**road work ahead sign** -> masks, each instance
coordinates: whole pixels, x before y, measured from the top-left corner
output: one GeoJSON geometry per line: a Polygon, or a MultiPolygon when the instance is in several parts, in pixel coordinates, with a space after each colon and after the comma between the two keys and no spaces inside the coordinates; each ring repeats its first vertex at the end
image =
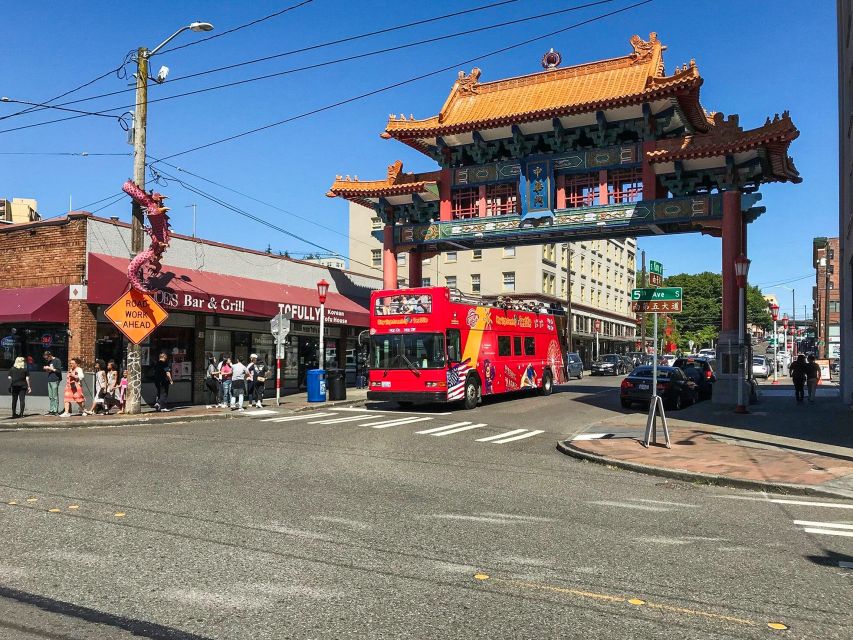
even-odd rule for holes
{"type": "Polygon", "coordinates": [[[155,328],[164,322],[169,315],[150,295],[132,289],[124,294],[106,310],[105,314],[132,343],[138,344],[147,338],[155,328]]]}

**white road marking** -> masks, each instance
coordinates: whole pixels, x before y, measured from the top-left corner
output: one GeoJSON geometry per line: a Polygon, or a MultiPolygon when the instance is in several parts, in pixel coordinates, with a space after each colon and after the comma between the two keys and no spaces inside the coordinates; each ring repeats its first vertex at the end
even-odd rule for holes
{"type": "MultiPolygon", "coordinates": [[[[341,408],[335,408],[334,411],[356,412],[363,413],[392,414],[400,414],[400,411],[392,410],[383,410],[348,407],[343,407],[341,408]]],[[[417,415],[442,416],[452,415],[452,412],[419,412],[405,411],[402,413],[417,415]]]]}
{"type": "Polygon", "coordinates": [[[370,416],[347,416],[345,417],[338,417],[334,418],[308,422],[308,424],[337,424],[357,421],[370,419],[370,416]]]}
{"type": "Polygon", "coordinates": [[[668,508],[655,506],[635,504],[615,501],[592,501],[589,503],[602,506],[609,506],[654,512],[667,512],[673,510],[668,508]]]}
{"type": "Polygon", "coordinates": [[[608,438],[612,437],[615,434],[607,433],[586,433],[577,436],[572,439],[575,441],[581,441],[597,439],[608,438]]]}
{"type": "Polygon", "coordinates": [[[335,415],[334,413],[326,412],[322,412],[309,415],[302,414],[298,415],[263,419],[262,421],[267,422],[285,422],[301,420],[305,420],[309,418],[316,418],[335,415]]]}
{"type": "Polygon", "coordinates": [[[515,436],[493,441],[492,444],[503,444],[531,437],[539,434],[544,433],[544,430],[533,430],[528,433],[515,436]]]}
{"type": "Polygon", "coordinates": [[[830,529],[810,528],[806,528],[803,530],[807,533],[810,533],[826,535],[832,535],[846,537],[853,537],[853,531],[843,531],[830,529]]]}
{"type": "Polygon", "coordinates": [[[449,425],[446,425],[426,430],[415,432],[418,434],[430,434],[447,429],[472,424],[469,420],[464,422],[460,422],[449,425]]]}
{"type": "Polygon", "coordinates": [[[488,426],[484,423],[479,423],[452,429],[430,434],[434,436],[444,436],[478,428],[488,426]]]}
{"type": "Polygon", "coordinates": [[[779,499],[764,498],[745,496],[715,496],[720,498],[744,500],[766,502],[778,504],[788,504],[804,506],[810,506],[832,508],[853,509],[853,504],[845,503],[839,503],[821,502],[797,500],[779,499]]]}
{"type": "Polygon", "coordinates": [[[492,518],[497,518],[517,520],[539,522],[554,522],[552,518],[533,516],[510,514],[491,512],[483,512],[478,514],[479,515],[492,518]]]}
{"type": "Polygon", "coordinates": [[[244,415],[248,417],[253,417],[257,416],[266,415],[276,414],[277,412],[273,410],[265,409],[261,409],[261,410],[246,412],[244,415]]]}
{"type": "Polygon", "coordinates": [[[429,417],[407,417],[407,418],[363,424],[359,426],[369,426],[376,429],[382,429],[390,427],[415,423],[433,420],[429,417]]]}
{"type": "Polygon", "coordinates": [[[513,435],[527,431],[527,429],[517,429],[507,432],[475,440],[478,442],[486,442],[494,440],[513,435]]]}
{"type": "Polygon", "coordinates": [[[840,529],[853,530],[853,525],[849,524],[835,523],[811,521],[805,521],[795,520],[793,524],[809,527],[816,527],[828,529],[840,529]]]}
{"type": "Polygon", "coordinates": [[[632,499],[633,501],[650,503],[671,506],[675,506],[693,508],[698,508],[698,506],[690,504],[677,502],[664,501],[648,499],[632,499]]]}
{"type": "Polygon", "coordinates": [[[853,569],[853,562],[845,561],[839,561],[838,565],[840,569],[841,568],[853,569]]]}

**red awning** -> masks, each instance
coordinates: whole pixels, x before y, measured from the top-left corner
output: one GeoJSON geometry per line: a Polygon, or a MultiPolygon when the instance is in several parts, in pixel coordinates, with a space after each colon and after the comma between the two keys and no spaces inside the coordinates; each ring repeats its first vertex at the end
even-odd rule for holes
{"type": "Polygon", "coordinates": [[[0,289],[0,323],[34,322],[67,323],[69,318],[68,307],[68,285],[58,285],[47,287],[11,289],[0,289]]]}
{"type": "MultiPolygon", "coordinates": [[[[319,322],[319,306],[317,290],[225,274],[213,273],[163,265],[161,272],[153,284],[157,292],[155,298],[168,311],[185,311],[255,318],[271,318],[279,312],[278,303],[285,304],[284,313],[299,321],[319,322]]],[[[88,254],[88,302],[94,304],[112,304],[128,287],[127,270],[128,260],[100,254],[88,254]]],[[[326,323],[369,327],[368,300],[362,304],[339,293],[329,292],[326,303],[326,323]]]]}

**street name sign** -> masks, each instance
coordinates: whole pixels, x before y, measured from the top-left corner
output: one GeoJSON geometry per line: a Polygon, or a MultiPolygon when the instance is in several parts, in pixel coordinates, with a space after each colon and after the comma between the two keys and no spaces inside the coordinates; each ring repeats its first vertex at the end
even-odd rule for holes
{"type": "Polygon", "coordinates": [[[648,279],[650,287],[660,287],[662,284],[662,276],[657,273],[649,273],[648,279]]]}
{"type": "Polygon", "coordinates": [[[650,262],[650,274],[656,274],[662,276],[663,274],[663,267],[662,263],[652,260],[650,262]]]}
{"type": "Polygon", "coordinates": [[[682,313],[682,300],[676,300],[674,301],[632,301],[632,312],[639,313],[682,313]]]}
{"type": "Polygon", "coordinates": [[[631,298],[632,302],[632,311],[638,313],[680,313],[682,310],[682,297],[683,291],[681,287],[667,287],[663,288],[637,288],[632,290],[631,298]]]}
{"type": "Polygon", "coordinates": [[[135,344],[139,344],[144,340],[161,324],[168,318],[168,314],[150,295],[131,288],[110,306],[105,312],[105,316],[116,325],[129,341],[135,344]]]}

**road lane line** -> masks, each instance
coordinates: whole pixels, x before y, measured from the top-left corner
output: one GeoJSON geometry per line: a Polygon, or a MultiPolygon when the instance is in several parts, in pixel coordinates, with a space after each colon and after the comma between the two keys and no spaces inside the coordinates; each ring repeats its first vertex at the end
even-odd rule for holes
{"type": "Polygon", "coordinates": [[[306,420],[310,418],[316,418],[335,415],[334,413],[328,412],[322,412],[320,413],[316,413],[309,415],[302,414],[300,415],[283,417],[269,418],[261,420],[264,422],[285,422],[301,420],[306,420]]]}
{"type": "Polygon", "coordinates": [[[329,419],[317,420],[308,422],[308,424],[320,424],[324,425],[331,424],[336,424],[359,421],[362,420],[369,420],[371,416],[348,416],[344,417],[338,417],[329,419]]]}
{"type": "MultiPolygon", "coordinates": [[[[361,408],[345,407],[340,408],[335,408],[334,411],[347,412],[371,413],[382,414],[400,414],[400,410],[382,410],[361,408]]],[[[445,416],[452,415],[452,412],[419,412],[405,411],[406,414],[436,416],[445,416]]]]}
{"type": "Polygon", "coordinates": [[[515,436],[499,440],[495,440],[492,444],[503,444],[531,437],[539,434],[544,433],[544,430],[533,430],[528,433],[515,436]]]}
{"type": "Polygon", "coordinates": [[[484,423],[479,423],[452,429],[430,434],[430,435],[435,436],[444,436],[478,428],[488,426],[484,423]]]}
{"type": "Polygon", "coordinates": [[[844,531],[833,529],[807,528],[803,529],[807,533],[811,533],[825,535],[832,535],[846,537],[853,537],[853,531],[844,531]]]}
{"type": "Polygon", "coordinates": [[[446,425],[426,430],[415,432],[418,434],[430,434],[448,429],[471,424],[471,421],[463,421],[465,422],[460,422],[449,425],[446,425]]]}
{"type": "Polygon", "coordinates": [[[827,529],[840,529],[853,530],[853,525],[849,524],[835,523],[812,521],[805,521],[795,520],[793,524],[809,527],[815,527],[827,529]]]}
{"type": "Polygon", "coordinates": [[[675,506],[691,508],[700,508],[696,505],[685,503],[665,501],[656,500],[648,499],[632,499],[633,501],[671,506],[675,506]]]}
{"type": "Polygon", "coordinates": [[[832,508],[853,509],[853,504],[821,502],[797,500],[779,499],[763,498],[747,496],[715,496],[721,498],[754,501],[765,502],[779,504],[788,504],[804,506],[810,506],[832,508]]]}
{"type": "Polygon", "coordinates": [[[527,429],[516,429],[511,431],[487,437],[475,440],[478,442],[486,442],[510,436],[527,431],[527,429]]]}
{"type": "Polygon", "coordinates": [[[663,507],[647,505],[636,504],[624,502],[612,501],[591,501],[588,503],[603,506],[610,506],[638,510],[654,512],[667,512],[672,511],[672,509],[663,507]]]}
{"type": "Polygon", "coordinates": [[[359,426],[369,426],[373,428],[379,429],[415,423],[433,420],[429,417],[408,417],[408,418],[386,421],[363,424],[359,426]]]}
{"type": "Polygon", "coordinates": [[[244,414],[246,417],[252,417],[264,415],[271,415],[277,413],[276,411],[267,409],[260,410],[247,412],[244,414]]]}

